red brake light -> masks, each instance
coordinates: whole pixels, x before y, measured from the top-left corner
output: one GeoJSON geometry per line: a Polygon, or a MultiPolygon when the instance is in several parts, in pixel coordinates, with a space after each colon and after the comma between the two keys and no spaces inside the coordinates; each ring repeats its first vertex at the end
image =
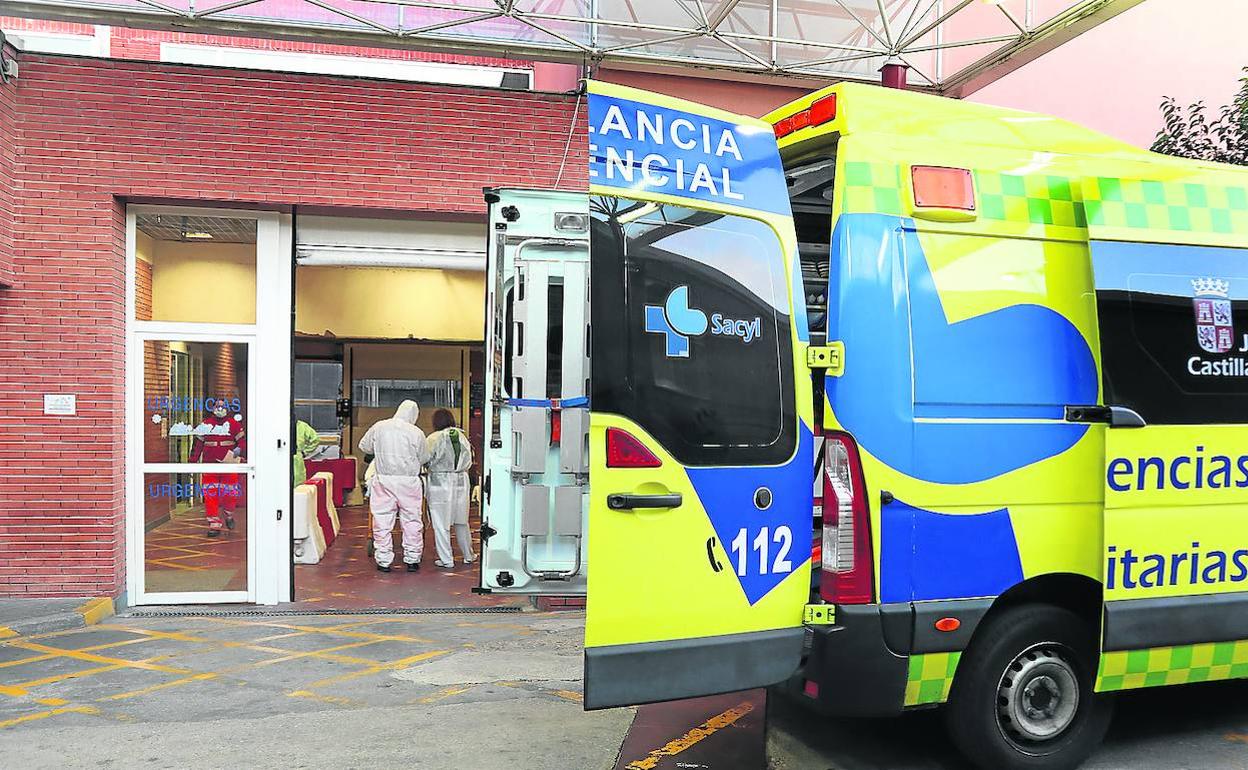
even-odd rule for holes
{"type": "Polygon", "coordinates": [[[820,595],[828,603],[851,604],[869,604],[873,597],[874,565],[865,482],[857,446],[848,434],[838,432],[827,435],[824,446],[823,521],[821,556],[820,595]]]}
{"type": "Polygon", "coordinates": [[[809,110],[809,121],[811,125],[820,125],[835,119],[837,107],[836,94],[830,94],[815,101],[811,106],[809,110]]]}
{"type": "Polygon", "coordinates": [[[971,173],[968,169],[928,166],[912,166],[912,180],[915,206],[926,208],[940,208],[975,211],[975,201],[973,183],[971,173]]]}
{"type": "Polygon", "coordinates": [[[606,434],[606,465],[610,468],[649,468],[661,466],[661,461],[635,437],[624,430],[613,428],[608,428],[606,434]]]}
{"type": "Polygon", "coordinates": [[[797,130],[809,126],[811,122],[810,118],[811,118],[809,110],[804,110],[792,116],[793,124],[793,130],[797,130]]]}
{"type": "Polygon", "coordinates": [[[774,132],[778,139],[787,135],[793,131],[793,117],[789,117],[779,120],[774,126],[774,132]]]}

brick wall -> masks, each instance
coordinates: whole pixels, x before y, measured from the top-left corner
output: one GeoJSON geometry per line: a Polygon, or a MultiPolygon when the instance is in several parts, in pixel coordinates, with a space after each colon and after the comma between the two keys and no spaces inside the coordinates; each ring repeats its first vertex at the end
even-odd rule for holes
{"type": "MultiPolygon", "coordinates": [[[[7,286],[13,282],[13,231],[16,160],[16,116],[17,82],[0,83],[0,287],[7,286]]],[[[14,53],[11,48],[6,48],[5,56],[14,53]]]]}
{"type": "MultiPolygon", "coordinates": [[[[356,56],[382,59],[521,68],[532,68],[532,62],[511,59],[395,48],[382,48],[232,36],[212,35],[110,26],[107,30],[111,56],[115,58],[160,61],[160,44],[165,42],[277,51],[356,56]]],[[[18,32],[58,33],[91,36],[96,34],[96,27],[91,24],[0,16],[0,27],[18,32]]]]}
{"type": "MultiPolygon", "coordinates": [[[[125,286],[124,199],[365,208],[485,215],[480,189],[485,185],[550,186],[559,173],[573,111],[572,98],[524,93],[49,56],[23,55],[14,121],[18,129],[14,250],[17,287],[0,294],[0,595],[116,595],[124,584],[124,412],[125,286]],[[79,405],[77,417],[43,417],[43,393],[76,393],[79,405]]],[[[576,126],[561,185],[572,189],[585,186],[585,125],[576,126]]]]}

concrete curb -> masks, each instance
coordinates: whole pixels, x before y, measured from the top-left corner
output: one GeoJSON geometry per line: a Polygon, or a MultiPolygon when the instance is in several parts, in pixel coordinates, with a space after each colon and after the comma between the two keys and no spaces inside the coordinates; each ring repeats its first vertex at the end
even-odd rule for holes
{"type": "Polygon", "coordinates": [[[89,600],[73,610],[28,618],[7,626],[0,626],[0,640],[77,629],[96,624],[115,614],[115,606],[113,600],[107,597],[98,597],[89,600]]]}

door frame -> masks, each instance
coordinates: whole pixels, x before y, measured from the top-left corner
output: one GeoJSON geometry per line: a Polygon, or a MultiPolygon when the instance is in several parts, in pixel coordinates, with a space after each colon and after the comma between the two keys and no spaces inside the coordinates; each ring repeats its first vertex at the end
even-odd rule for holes
{"type": "Polygon", "coordinates": [[[129,205],[126,209],[126,397],[125,401],[126,547],[126,589],[130,605],[242,602],[272,605],[291,598],[290,560],[291,556],[290,523],[291,479],[290,440],[291,326],[291,216],[272,211],[162,205],[129,205]],[[250,415],[247,422],[248,462],[243,465],[248,475],[248,582],[246,591],[150,592],[145,589],[143,478],[146,464],[160,470],[162,465],[143,462],[143,342],[153,338],[197,342],[233,342],[249,344],[248,389],[250,415]],[[143,214],[206,216],[251,219],[257,222],[255,324],[149,321],[136,321],[136,278],[137,216],[143,214]]]}

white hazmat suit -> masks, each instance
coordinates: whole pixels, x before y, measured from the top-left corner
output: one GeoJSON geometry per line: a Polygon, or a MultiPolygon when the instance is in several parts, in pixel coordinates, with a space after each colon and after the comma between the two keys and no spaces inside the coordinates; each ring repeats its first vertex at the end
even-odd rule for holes
{"type": "Polygon", "coordinates": [[[375,456],[371,468],[371,479],[368,483],[369,500],[373,521],[374,556],[379,567],[388,569],[394,558],[392,535],[397,515],[402,531],[403,561],[409,565],[419,565],[423,553],[422,512],[423,491],[420,476],[421,468],[428,458],[426,436],[416,425],[419,409],[415,402],[406,399],[399,405],[394,417],[377,422],[369,428],[359,443],[360,451],[375,456]]]}
{"type": "Polygon", "coordinates": [[[453,553],[451,545],[451,530],[453,527],[465,564],[474,561],[468,523],[470,485],[467,470],[472,466],[472,450],[466,434],[458,427],[450,427],[430,435],[428,439],[429,508],[433,527],[439,567],[453,567],[453,553]]]}

